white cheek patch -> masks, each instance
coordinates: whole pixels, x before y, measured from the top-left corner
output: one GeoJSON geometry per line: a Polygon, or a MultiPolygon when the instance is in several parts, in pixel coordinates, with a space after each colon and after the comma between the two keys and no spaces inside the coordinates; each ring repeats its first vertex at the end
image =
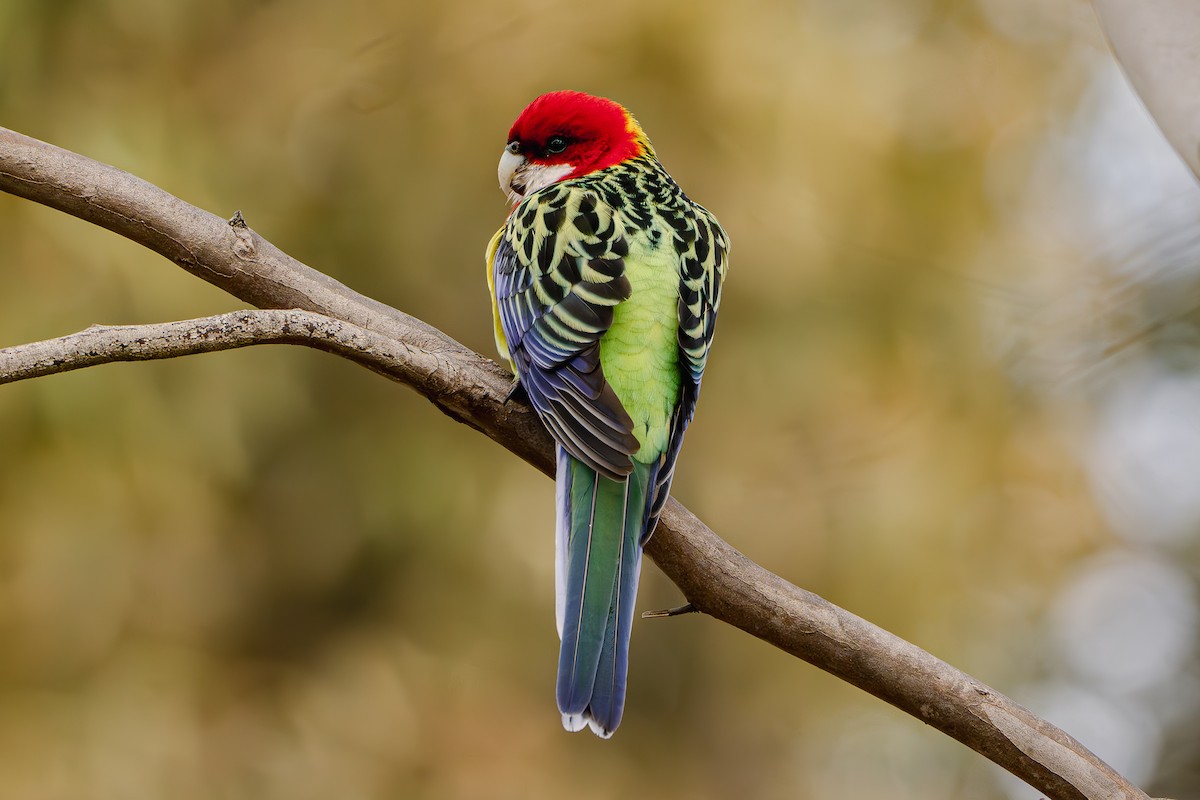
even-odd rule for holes
{"type": "Polygon", "coordinates": [[[543,165],[527,164],[518,176],[518,181],[523,184],[522,196],[527,197],[532,193],[552,184],[565,177],[574,171],[575,167],[571,164],[549,165],[543,165]]]}

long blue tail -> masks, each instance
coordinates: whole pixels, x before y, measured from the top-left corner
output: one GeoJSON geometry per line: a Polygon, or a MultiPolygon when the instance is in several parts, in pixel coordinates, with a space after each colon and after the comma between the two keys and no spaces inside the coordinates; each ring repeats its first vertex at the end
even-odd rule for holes
{"type": "Polygon", "coordinates": [[[600,737],[609,738],[621,721],[625,699],[629,643],[641,562],[643,530],[647,519],[648,492],[658,468],[635,461],[632,475],[618,482],[603,476],[559,448],[558,455],[557,618],[561,643],[556,696],[565,729],[578,732],[587,724],[600,737]]]}

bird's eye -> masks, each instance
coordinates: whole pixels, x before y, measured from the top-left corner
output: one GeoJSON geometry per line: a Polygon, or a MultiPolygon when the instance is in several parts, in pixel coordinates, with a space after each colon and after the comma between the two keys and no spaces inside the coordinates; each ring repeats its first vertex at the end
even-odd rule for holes
{"type": "Polygon", "coordinates": [[[547,140],[545,149],[548,154],[558,154],[564,152],[567,145],[567,142],[565,138],[561,136],[554,136],[547,140]]]}
{"type": "Polygon", "coordinates": [[[517,140],[513,140],[506,145],[506,151],[512,154],[519,154],[520,150],[520,142],[517,140]]]}

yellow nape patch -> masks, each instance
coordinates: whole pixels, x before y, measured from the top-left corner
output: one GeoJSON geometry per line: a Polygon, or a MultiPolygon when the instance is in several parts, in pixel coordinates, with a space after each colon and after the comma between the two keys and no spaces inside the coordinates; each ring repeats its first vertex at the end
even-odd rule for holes
{"type": "Polygon", "coordinates": [[[653,147],[647,135],[632,114],[627,109],[623,109],[626,120],[626,130],[630,135],[638,144],[642,154],[656,155],[653,147]]]}

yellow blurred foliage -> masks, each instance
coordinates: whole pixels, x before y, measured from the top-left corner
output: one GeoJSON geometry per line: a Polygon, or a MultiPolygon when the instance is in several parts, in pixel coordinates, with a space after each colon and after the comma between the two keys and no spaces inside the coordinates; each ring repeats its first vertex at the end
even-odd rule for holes
{"type": "MultiPolygon", "coordinates": [[[[287,253],[492,355],[482,248],[507,213],[494,170],[512,118],[540,91],[570,87],[617,98],[638,116],[676,180],[719,217],[733,239],[732,268],[703,398],[679,468],[674,493],[722,535],[767,567],[1009,691],[1044,668],[1036,622],[1064,574],[1108,539],[1069,442],[1087,408],[1076,398],[1019,385],[998,356],[988,310],[1046,269],[1067,284],[1079,269],[1068,253],[1048,260],[1019,207],[1040,147],[1060,131],[1105,53],[1083,2],[761,2],[315,2],[0,0],[0,118],[6,126],[125,169],[221,216],[235,211],[287,253]]],[[[0,798],[609,798],[934,798],[1007,796],[981,757],[810,667],[702,617],[636,624],[626,722],[611,743],[561,732],[553,698],[552,483],[397,385],[321,353],[264,348],[157,363],[110,366],[0,387],[0,798]]],[[[239,303],[117,236],[27,202],[0,195],[0,345],[18,344],[101,324],[203,317],[239,303]]],[[[648,566],[639,607],[676,605],[676,590],[648,566]]]]}

